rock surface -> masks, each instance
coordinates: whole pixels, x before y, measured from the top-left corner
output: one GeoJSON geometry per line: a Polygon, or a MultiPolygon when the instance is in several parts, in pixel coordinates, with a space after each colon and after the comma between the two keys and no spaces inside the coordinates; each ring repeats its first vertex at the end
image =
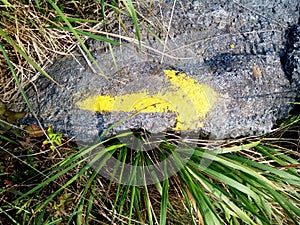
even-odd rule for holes
{"type": "MultiPolygon", "coordinates": [[[[149,28],[141,27],[142,48],[133,42],[123,40],[121,46],[113,46],[114,56],[103,45],[91,40],[87,46],[94,50],[93,54],[102,71],[91,70],[82,57],[66,57],[59,60],[49,68],[48,72],[60,85],[55,84],[43,78],[36,81],[36,87],[27,91],[33,108],[44,126],[53,125],[54,129],[64,133],[69,136],[76,136],[80,140],[91,140],[117,122],[125,120],[109,130],[109,134],[113,134],[132,129],[144,128],[153,133],[162,132],[174,128],[176,121],[174,112],[139,113],[126,120],[133,113],[127,112],[112,112],[100,113],[80,109],[76,103],[91,96],[102,95],[114,96],[135,93],[145,89],[150,93],[158,92],[167,87],[163,78],[165,69],[175,69],[183,72],[200,84],[207,85],[218,93],[218,101],[200,122],[204,125],[193,130],[214,139],[263,134],[269,132],[277,119],[286,117],[293,105],[289,104],[299,98],[300,76],[300,25],[299,12],[300,4],[298,0],[274,1],[258,0],[222,1],[177,1],[174,6],[174,1],[165,0],[156,8],[148,18],[149,28]],[[148,30],[153,28],[162,42],[153,36],[148,30]]],[[[30,114],[22,123],[32,123],[34,118],[30,114]]],[[[128,26],[132,26],[129,20],[125,20],[128,26]]],[[[146,11],[141,8],[137,10],[146,11]]]]}

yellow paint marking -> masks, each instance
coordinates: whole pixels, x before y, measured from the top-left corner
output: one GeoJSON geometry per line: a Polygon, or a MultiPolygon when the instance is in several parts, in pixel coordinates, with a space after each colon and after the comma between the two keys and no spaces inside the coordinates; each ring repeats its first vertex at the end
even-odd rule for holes
{"type": "Polygon", "coordinates": [[[171,85],[168,92],[164,93],[159,92],[154,95],[150,95],[146,90],[141,90],[141,92],[131,94],[127,94],[119,96],[110,96],[106,95],[92,96],[83,101],[77,102],[77,106],[83,110],[97,111],[101,113],[117,111],[126,112],[140,112],[144,113],[157,112],[166,113],[171,112],[175,113],[177,122],[176,125],[175,130],[192,130],[203,126],[200,119],[204,119],[206,115],[218,100],[218,95],[213,89],[206,85],[198,83],[197,81],[187,76],[186,74],[178,72],[174,70],[164,70],[166,78],[170,81],[171,85]]]}
{"type": "Polygon", "coordinates": [[[195,80],[191,78],[183,73],[179,73],[173,70],[164,70],[165,73],[170,80],[170,81],[173,85],[178,87],[182,90],[181,92],[185,94],[185,98],[190,100],[197,113],[200,118],[204,118],[205,116],[216,102],[217,102],[217,94],[213,89],[206,85],[202,84],[200,84],[195,80]]]}
{"type": "Polygon", "coordinates": [[[154,96],[150,96],[146,91],[143,92],[112,97],[107,95],[101,96],[102,95],[90,97],[82,102],[75,103],[83,110],[97,111],[103,113],[113,111],[134,112],[132,111],[149,112],[166,112],[170,111],[175,112],[175,108],[170,104],[164,101],[163,95],[159,94],[159,93],[154,96]]]}

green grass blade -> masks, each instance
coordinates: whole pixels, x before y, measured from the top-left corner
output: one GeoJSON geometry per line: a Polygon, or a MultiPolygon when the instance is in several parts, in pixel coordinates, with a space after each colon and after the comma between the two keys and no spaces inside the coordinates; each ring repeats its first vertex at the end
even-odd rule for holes
{"type": "Polygon", "coordinates": [[[50,177],[49,178],[38,185],[31,189],[16,200],[17,201],[18,201],[26,197],[31,194],[35,193],[38,190],[42,188],[59,177],[71,170],[77,166],[85,161],[85,159],[84,159],[70,166],[58,173],[50,177]]]}
{"type": "MultiPolygon", "coordinates": [[[[53,221],[52,222],[46,223],[47,225],[56,225],[56,224],[60,224],[60,222],[64,219],[60,218],[53,221]]],[[[37,225],[40,225],[37,223],[37,225]]],[[[44,224],[46,224],[44,223],[44,224]]]]}
{"type": "Polygon", "coordinates": [[[136,196],[137,191],[136,182],[137,177],[138,179],[139,171],[139,166],[138,166],[140,162],[140,152],[136,152],[138,153],[134,156],[133,168],[131,173],[130,176],[129,180],[130,180],[129,184],[130,184],[132,188],[131,189],[131,193],[129,209],[129,214],[128,219],[129,217],[128,224],[131,224],[132,217],[134,206],[134,204],[136,196]]]}
{"type": "Polygon", "coordinates": [[[9,7],[15,9],[15,6],[11,4],[7,1],[5,0],[1,0],[1,1],[4,5],[5,7],[9,7]]]}
{"type": "Polygon", "coordinates": [[[232,201],[232,196],[222,189],[219,185],[215,184],[206,178],[200,173],[198,173],[195,171],[190,171],[190,172],[199,182],[206,190],[217,198],[220,205],[223,205],[221,210],[223,210],[230,214],[230,216],[233,216],[241,219],[249,224],[253,224],[254,225],[255,223],[241,208],[232,201]]]}
{"type": "MultiPolygon", "coordinates": [[[[2,36],[11,46],[15,48],[18,53],[31,65],[38,71],[43,75],[53,82],[55,83],[57,82],[40,67],[38,65],[35,61],[31,58],[15,43],[5,32],[1,27],[0,29],[0,36],[2,36]]],[[[13,68],[7,55],[1,43],[0,44],[1,50],[2,50],[4,55],[6,55],[6,57],[5,57],[8,63],[10,68],[13,68]]],[[[16,79],[15,79],[18,86],[19,86],[19,84],[16,79]]],[[[16,76],[14,72],[14,77],[16,76]]],[[[21,88],[20,90],[22,90],[21,88]]]]}
{"type": "MultiPolygon", "coordinates": [[[[11,71],[15,81],[27,106],[32,114],[35,115],[35,114],[30,104],[27,96],[25,92],[22,87],[18,77],[15,72],[14,68],[4,48],[1,42],[0,43],[0,48],[3,53],[4,57],[6,60],[9,67],[11,71]]],[[[49,79],[55,82],[52,78],[39,67],[31,58],[26,55],[26,53],[21,50],[18,45],[17,45],[6,35],[4,31],[0,28],[0,34],[4,35],[9,43],[16,48],[19,53],[32,65],[49,79]]]]}
{"type": "Polygon", "coordinates": [[[215,210],[213,205],[212,205],[210,200],[200,185],[197,184],[191,175],[188,169],[185,168],[180,171],[180,176],[183,182],[195,200],[195,201],[200,212],[206,224],[214,224],[216,225],[221,224],[221,221],[215,210]]]}
{"type": "MultiPolygon", "coordinates": [[[[215,161],[219,162],[228,167],[230,167],[233,169],[239,170],[248,174],[257,179],[260,179],[267,183],[272,187],[276,189],[276,186],[270,181],[263,176],[258,172],[253,169],[253,168],[246,165],[241,164],[243,163],[238,163],[234,160],[230,160],[227,158],[223,158],[220,156],[211,155],[211,154],[207,152],[205,153],[197,151],[195,151],[195,155],[198,155],[205,158],[212,159],[215,161]]],[[[278,175],[281,175],[286,177],[284,178],[292,179],[296,181],[299,181],[300,177],[298,177],[280,170],[274,169],[272,169],[272,168],[262,164],[258,165],[254,162],[249,160],[247,160],[247,164],[251,164],[253,163],[260,167],[269,168],[267,169],[271,170],[278,175]]]]}
{"type": "MultiPolygon", "coordinates": [[[[116,192],[116,196],[114,200],[114,206],[112,214],[113,216],[112,222],[113,222],[115,218],[115,214],[117,210],[117,207],[118,203],[121,193],[121,191],[124,186],[120,183],[118,183],[116,192]]],[[[113,172],[113,174],[116,172],[119,167],[120,164],[124,165],[125,163],[126,158],[127,154],[127,151],[126,146],[125,148],[121,150],[119,155],[118,158],[118,162],[119,162],[116,166],[113,172]]],[[[122,166],[121,169],[120,175],[120,179],[122,179],[124,170],[124,166],[122,166]]],[[[108,188],[109,190],[111,186],[113,181],[111,181],[108,188]]],[[[121,204],[121,209],[123,205],[124,204],[121,204]]],[[[113,176],[115,175],[111,175],[113,176]]]]}
{"type": "Polygon", "coordinates": [[[212,150],[211,153],[214,154],[221,154],[230,153],[246,150],[248,150],[255,147],[260,144],[260,141],[256,141],[258,142],[251,142],[251,143],[238,146],[237,146],[226,148],[216,150],[212,150]]]}
{"type": "MultiPolygon", "coordinates": [[[[85,36],[89,38],[101,41],[112,44],[116,45],[120,45],[120,43],[111,39],[107,37],[102,36],[85,31],[80,30],[76,29],[73,29],[80,35],[85,36]]],[[[68,27],[49,26],[48,29],[53,29],[53,28],[70,32],[72,32],[72,30],[68,27]]]]}
{"type": "Polygon", "coordinates": [[[299,219],[300,215],[300,209],[295,206],[291,203],[285,198],[284,198],[278,193],[274,190],[270,189],[270,193],[273,195],[276,200],[284,210],[287,214],[295,223],[296,224],[298,224],[299,221],[297,221],[298,219],[290,212],[292,212],[298,216],[299,219]]]}
{"type": "MultiPolygon", "coordinates": [[[[44,201],[42,205],[38,206],[38,208],[36,208],[36,211],[38,211],[45,206],[59,193],[75,181],[91,167],[95,163],[101,158],[102,158],[101,163],[97,165],[97,170],[100,170],[106,162],[111,156],[110,154],[105,154],[108,152],[103,150],[104,151],[97,152],[96,156],[86,165],[73,177],[65,184],[60,188],[52,194],[44,201]]],[[[71,170],[69,169],[70,167],[72,168],[77,165],[82,163],[85,162],[86,158],[82,160],[78,162],[80,163],[76,163],[67,168],[68,169],[67,171],[71,170]]],[[[62,174],[66,173],[66,169],[61,172],[62,174]]],[[[50,180],[53,180],[53,177],[57,177],[55,176],[51,177],[50,176],[50,180]]]]}
{"type": "Polygon", "coordinates": [[[136,187],[134,186],[132,186],[131,191],[130,201],[129,210],[128,220],[128,224],[131,224],[132,215],[134,207],[135,198],[136,192],[136,187]]]}
{"type": "Polygon", "coordinates": [[[148,190],[146,182],[144,185],[144,200],[146,209],[146,213],[148,220],[149,224],[154,224],[154,219],[152,218],[156,215],[153,215],[152,210],[153,207],[151,203],[149,191],[148,193],[148,190]]]}
{"type": "Polygon", "coordinates": [[[8,217],[13,223],[13,224],[18,225],[20,225],[20,223],[16,221],[13,217],[0,207],[0,213],[2,213],[8,217]]]}
{"type": "MultiPolygon", "coordinates": [[[[279,182],[290,182],[291,184],[299,186],[299,175],[298,177],[291,173],[276,169],[263,164],[230,154],[228,154],[229,158],[218,155],[216,156],[206,152],[204,153],[200,151],[195,151],[195,155],[204,157],[215,160],[214,161],[210,168],[203,168],[202,171],[220,182],[228,185],[232,187],[232,192],[235,193],[240,192],[252,197],[256,207],[262,210],[266,208],[270,213],[271,209],[266,207],[268,201],[272,200],[278,203],[291,219],[295,221],[293,214],[298,215],[300,211],[287,200],[288,199],[284,193],[280,194],[281,190],[279,186],[279,182]],[[266,177],[263,175],[265,175],[272,179],[274,178],[275,183],[266,177]],[[228,172],[226,168],[231,168],[233,172],[228,172]],[[237,175],[234,171],[240,171],[237,175]],[[256,168],[263,169],[258,171],[256,168]],[[268,171],[272,172],[272,176],[268,171]],[[244,182],[247,186],[243,185],[244,182]]],[[[256,215],[258,222],[261,220],[266,222],[268,217],[265,213],[258,216],[256,215]]],[[[201,163],[191,162],[192,168],[201,168],[201,163]]],[[[244,199],[240,197],[240,201],[245,203],[249,202],[249,197],[244,199]]],[[[255,215],[255,209],[250,207],[247,210],[251,211],[255,215]]],[[[275,214],[273,211],[273,218],[275,214]]]]}
{"type": "MultiPolygon", "coordinates": [[[[15,81],[25,101],[27,105],[31,112],[33,112],[33,111],[30,104],[26,94],[22,87],[21,88],[21,84],[15,72],[12,64],[4,48],[1,43],[0,41],[0,49],[2,50],[4,57],[5,58],[10,69],[13,75],[15,81]]],[[[0,27],[0,35],[2,31],[3,31],[0,27]]],[[[22,51],[21,49],[18,50],[22,51]]],[[[23,53],[25,54],[24,51],[23,53]]],[[[7,38],[9,38],[8,36],[7,38]]],[[[17,47],[16,45],[15,47],[17,47]]]]}
{"type": "MultiPolygon", "coordinates": [[[[291,183],[292,181],[294,185],[300,186],[300,177],[290,173],[283,170],[277,169],[268,165],[253,161],[246,159],[242,157],[230,155],[230,163],[233,162],[241,163],[247,170],[248,167],[248,172],[253,176],[255,176],[255,173],[258,177],[262,177],[261,172],[262,171],[265,171],[265,173],[270,173],[274,175],[279,178],[284,178],[285,182],[291,183]],[[256,168],[260,170],[262,170],[258,172],[252,173],[249,168],[253,169],[256,168]]],[[[239,168],[241,167],[236,167],[239,168]]]]}
{"type": "Polygon", "coordinates": [[[167,179],[166,178],[163,182],[163,186],[161,199],[160,216],[160,225],[166,225],[167,221],[167,214],[168,196],[169,182],[167,176],[168,178],[167,169],[167,164],[165,160],[164,163],[164,175],[167,179]]]}
{"type": "Polygon", "coordinates": [[[14,144],[18,145],[20,144],[15,141],[5,136],[0,134],[0,139],[1,139],[14,144]]]}
{"type": "Polygon", "coordinates": [[[122,0],[124,4],[127,9],[128,13],[129,12],[134,24],[135,32],[136,30],[136,36],[139,42],[140,47],[141,49],[141,37],[140,33],[139,24],[137,17],[136,12],[131,0],[122,0]]]}
{"type": "Polygon", "coordinates": [[[83,42],[78,33],[73,27],[70,23],[68,19],[57,5],[51,0],[47,0],[59,15],[67,25],[68,27],[74,35],[82,48],[88,56],[91,61],[92,61],[99,71],[105,78],[106,76],[103,71],[95,60],[94,58],[83,42]]]}
{"type": "MultiPolygon", "coordinates": [[[[66,17],[69,22],[73,22],[77,23],[81,22],[88,23],[99,23],[102,21],[87,19],[83,19],[79,18],[67,17],[66,15],[66,17]]],[[[51,21],[57,22],[61,22],[63,21],[61,17],[54,17],[56,18],[52,18],[51,21]]]]}
{"type": "Polygon", "coordinates": [[[87,205],[86,213],[85,222],[86,225],[88,224],[89,218],[92,210],[95,197],[95,192],[97,183],[95,181],[93,186],[92,184],[91,193],[88,200],[87,205]]]}

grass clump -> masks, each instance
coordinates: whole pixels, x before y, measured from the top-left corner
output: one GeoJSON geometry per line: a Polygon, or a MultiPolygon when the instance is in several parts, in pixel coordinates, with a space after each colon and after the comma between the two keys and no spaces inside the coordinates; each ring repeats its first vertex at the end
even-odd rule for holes
{"type": "MultiPolygon", "coordinates": [[[[60,134],[33,128],[29,131],[13,124],[23,115],[8,110],[7,103],[14,101],[22,90],[41,74],[51,79],[44,71],[45,67],[54,61],[57,55],[70,55],[77,48],[82,49],[81,54],[85,54],[87,60],[94,62],[85,41],[89,38],[100,40],[110,44],[116,44],[117,39],[109,33],[122,28],[122,35],[129,34],[128,29],[121,19],[120,14],[125,15],[132,19],[132,27],[135,28],[134,37],[139,41],[141,37],[139,30],[139,18],[145,18],[134,8],[135,3],[129,0],[117,1],[45,1],[1,1],[0,43],[2,54],[0,59],[2,76],[1,89],[0,126],[0,224],[195,224],[298,224],[300,220],[299,134],[300,116],[296,111],[289,119],[282,122],[274,132],[263,137],[221,141],[194,140],[193,151],[188,161],[182,161],[181,155],[191,151],[189,144],[184,144],[179,140],[162,140],[152,152],[143,151],[143,147],[149,143],[143,134],[138,139],[140,148],[133,150],[129,145],[119,142],[115,139],[108,139],[90,147],[80,147],[60,134]],[[163,163],[160,174],[154,171],[147,178],[140,168],[162,161],[173,154],[173,164],[163,163]],[[133,169],[128,177],[131,186],[98,174],[108,171],[110,176],[125,177],[125,164],[131,165],[133,169]],[[160,179],[160,175],[168,177],[171,167],[181,166],[179,172],[168,179],[160,179]],[[118,159],[119,164],[110,169],[107,164],[113,158],[118,159]],[[52,138],[46,139],[52,134],[60,140],[51,146],[52,138]],[[213,150],[208,151],[210,145],[219,146],[213,150]],[[148,186],[148,180],[154,181],[148,186]]],[[[147,4],[146,1],[136,1],[140,4],[147,4]]],[[[124,138],[132,133],[123,133],[124,138]]]]}
{"type": "MultiPolygon", "coordinates": [[[[141,166],[150,161],[161,160],[165,153],[174,151],[178,153],[188,151],[187,147],[179,146],[175,143],[162,142],[156,150],[156,154],[152,156],[142,151],[133,151],[126,144],[118,143],[108,144],[111,140],[100,143],[96,146],[78,149],[74,146],[59,146],[58,149],[63,158],[58,157],[54,151],[47,149],[37,155],[22,151],[12,153],[10,157],[15,158],[11,161],[15,165],[26,167],[30,175],[8,180],[9,169],[7,175],[1,174],[11,183],[2,188],[2,196],[11,196],[12,202],[2,199],[2,215],[13,215],[14,220],[30,222],[30,224],[85,224],[193,224],[297,224],[299,220],[299,186],[300,182],[297,158],[300,153],[286,148],[278,141],[297,144],[297,139],[271,138],[236,140],[221,145],[218,149],[211,151],[205,151],[204,140],[200,144],[204,147],[197,147],[192,156],[176,175],[159,182],[158,174],[152,173],[151,179],[158,181],[151,185],[146,185],[149,178],[143,177],[139,169],[132,170],[129,178],[133,184],[139,179],[143,180],[146,184],[137,186],[118,183],[99,175],[100,170],[106,170],[106,164],[113,157],[118,158],[120,164],[112,169],[125,170],[123,165],[130,163],[136,166],[141,166]],[[100,146],[105,146],[99,151],[93,151],[100,146]],[[46,162],[43,158],[49,158],[46,162]]],[[[164,164],[163,173],[168,173],[171,165],[164,164]]],[[[290,130],[299,127],[299,121],[290,130]]],[[[179,157],[176,164],[182,163],[179,157]]],[[[18,169],[16,174],[22,175],[18,169]]],[[[1,148],[7,153],[7,148],[1,148]]],[[[8,165],[2,165],[3,170],[8,165]]]]}

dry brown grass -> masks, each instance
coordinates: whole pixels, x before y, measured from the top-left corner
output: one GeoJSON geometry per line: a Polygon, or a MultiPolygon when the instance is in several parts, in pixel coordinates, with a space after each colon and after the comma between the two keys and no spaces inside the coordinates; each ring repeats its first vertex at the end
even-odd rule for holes
{"type": "MultiPolygon", "coordinates": [[[[48,2],[44,0],[38,5],[33,1],[20,1],[14,0],[10,2],[13,7],[7,7],[0,3],[0,26],[16,45],[17,45],[44,70],[48,65],[53,63],[58,56],[72,54],[78,45],[78,41],[71,32],[54,28],[57,27],[66,27],[66,24],[60,19],[58,14],[51,6],[48,2]]],[[[67,17],[81,19],[71,23],[75,28],[80,30],[87,29],[101,30],[105,25],[102,14],[100,1],[76,1],[69,0],[61,2],[59,6],[63,12],[67,17]]],[[[34,69],[3,36],[0,36],[0,41],[4,46],[14,67],[16,73],[24,87],[39,76],[39,72],[34,69]]],[[[7,102],[13,101],[17,96],[19,92],[18,88],[15,83],[3,55],[1,53],[0,58],[0,100],[7,102]]],[[[104,12],[106,16],[106,23],[109,23],[111,28],[113,28],[116,20],[115,14],[112,8],[107,7],[104,12]]],[[[88,38],[82,37],[83,41],[88,38]]]]}

